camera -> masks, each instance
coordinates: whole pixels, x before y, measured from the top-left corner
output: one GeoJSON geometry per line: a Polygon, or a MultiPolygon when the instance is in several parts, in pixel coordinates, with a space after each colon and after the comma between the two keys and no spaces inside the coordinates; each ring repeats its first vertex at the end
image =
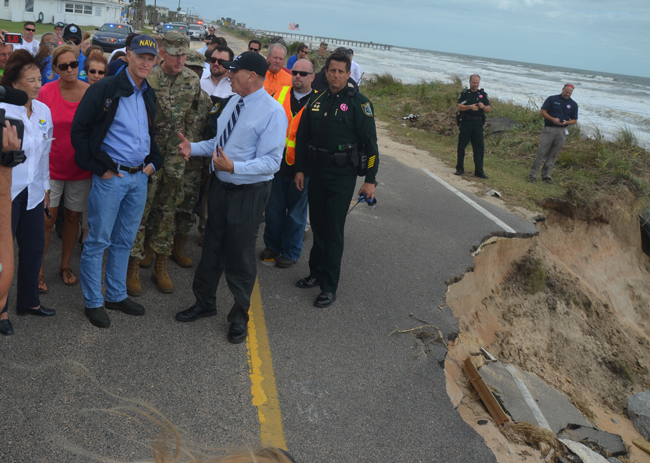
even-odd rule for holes
{"type": "MultiPolygon", "coordinates": [[[[11,150],[9,152],[0,152],[0,163],[2,166],[12,168],[24,162],[26,158],[23,150],[11,150]]],[[[22,147],[22,141],[24,134],[24,125],[22,120],[13,118],[5,117],[5,110],[0,107],[0,124],[3,128],[5,124],[5,120],[9,121],[11,125],[16,127],[18,137],[21,141],[21,149],[22,147]]],[[[2,131],[0,127],[0,150],[2,146],[2,131]]]]}
{"type": "Polygon", "coordinates": [[[10,33],[6,33],[4,34],[3,35],[3,39],[4,43],[14,45],[23,43],[23,38],[22,34],[10,33]]]}

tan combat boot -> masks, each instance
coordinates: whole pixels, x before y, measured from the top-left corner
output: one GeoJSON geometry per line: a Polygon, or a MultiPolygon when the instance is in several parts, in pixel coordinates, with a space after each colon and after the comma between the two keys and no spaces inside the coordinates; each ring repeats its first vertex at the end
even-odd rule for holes
{"type": "Polygon", "coordinates": [[[144,246],[144,259],[140,263],[140,267],[147,268],[151,266],[153,260],[154,254],[153,250],[150,245],[152,234],[145,234],[144,246]]]}
{"type": "Polygon", "coordinates": [[[132,257],[129,257],[126,280],[127,294],[130,296],[140,296],[141,292],[141,285],[139,275],[139,269],[140,261],[132,257]]]}
{"type": "Polygon", "coordinates": [[[167,272],[167,256],[162,254],[155,254],[155,264],[154,268],[152,272],[151,279],[157,286],[158,290],[163,293],[173,293],[173,284],[167,272]]]}
{"type": "Polygon", "coordinates": [[[192,266],[192,261],[190,257],[186,254],[185,250],[185,246],[188,239],[188,235],[174,235],[174,241],[173,246],[171,254],[171,259],[178,263],[182,267],[188,268],[192,266]]]}

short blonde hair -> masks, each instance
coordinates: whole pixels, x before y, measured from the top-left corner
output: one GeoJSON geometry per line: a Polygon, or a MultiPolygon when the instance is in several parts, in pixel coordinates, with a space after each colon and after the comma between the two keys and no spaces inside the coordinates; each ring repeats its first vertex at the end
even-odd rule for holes
{"type": "Polygon", "coordinates": [[[62,54],[67,53],[71,53],[78,59],[79,55],[79,51],[76,47],[69,45],[63,45],[56,48],[52,55],[52,67],[58,75],[57,67],[57,63],[58,59],[62,54]]]}

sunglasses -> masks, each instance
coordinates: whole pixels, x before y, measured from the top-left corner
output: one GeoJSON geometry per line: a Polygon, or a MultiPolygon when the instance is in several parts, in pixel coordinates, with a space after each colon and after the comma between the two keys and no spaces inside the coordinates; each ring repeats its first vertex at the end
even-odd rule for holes
{"type": "Polygon", "coordinates": [[[260,51],[260,49],[249,47],[249,49],[248,47],[249,51],[258,52],[260,51]]]}
{"type": "Polygon", "coordinates": [[[35,32],[36,31],[35,27],[34,29],[30,28],[24,28],[25,31],[31,32],[35,32]]]}
{"type": "Polygon", "coordinates": [[[572,84],[567,83],[566,85],[565,83],[565,87],[569,87],[570,88],[575,89],[575,86],[572,84]]]}
{"type": "Polygon", "coordinates": [[[222,66],[223,64],[224,63],[228,61],[228,60],[216,58],[210,58],[209,61],[213,64],[217,63],[222,66]]]}
{"type": "Polygon", "coordinates": [[[61,64],[57,64],[57,68],[62,71],[67,71],[68,69],[69,68],[74,69],[78,68],[79,64],[79,62],[78,61],[74,61],[70,63],[61,64]]]}
{"type": "Polygon", "coordinates": [[[88,73],[92,74],[96,74],[96,73],[100,75],[104,75],[106,71],[102,70],[89,69],[88,73]]]}
{"type": "Polygon", "coordinates": [[[291,73],[294,76],[296,76],[300,75],[301,77],[305,77],[311,74],[312,74],[312,72],[302,71],[292,70],[291,73]]]}

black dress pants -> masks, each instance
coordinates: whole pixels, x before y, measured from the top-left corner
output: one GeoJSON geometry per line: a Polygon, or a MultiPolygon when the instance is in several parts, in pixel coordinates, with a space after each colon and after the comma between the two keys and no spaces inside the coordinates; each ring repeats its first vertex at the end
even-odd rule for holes
{"type": "MultiPolygon", "coordinates": [[[[44,249],[44,206],[42,201],[32,209],[27,210],[28,200],[28,189],[26,188],[12,200],[12,231],[19,249],[17,266],[17,298],[16,307],[22,309],[36,308],[40,306],[38,286],[38,280],[44,249]]],[[[8,309],[9,301],[3,310],[8,309]]]]}
{"type": "Polygon", "coordinates": [[[249,318],[248,313],[252,291],[255,283],[257,269],[256,250],[256,241],[260,224],[271,190],[271,181],[263,182],[247,185],[237,185],[225,184],[213,176],[210,188],[208,204],[208,217],[201,259],[194,277],[193,291],[197,301],[197,306],[208,310],[216,307],[216,293],[221,275],[225,272],[226,280],[235,302],[228,316],[229,323],[247,323],[249,318]]]}

